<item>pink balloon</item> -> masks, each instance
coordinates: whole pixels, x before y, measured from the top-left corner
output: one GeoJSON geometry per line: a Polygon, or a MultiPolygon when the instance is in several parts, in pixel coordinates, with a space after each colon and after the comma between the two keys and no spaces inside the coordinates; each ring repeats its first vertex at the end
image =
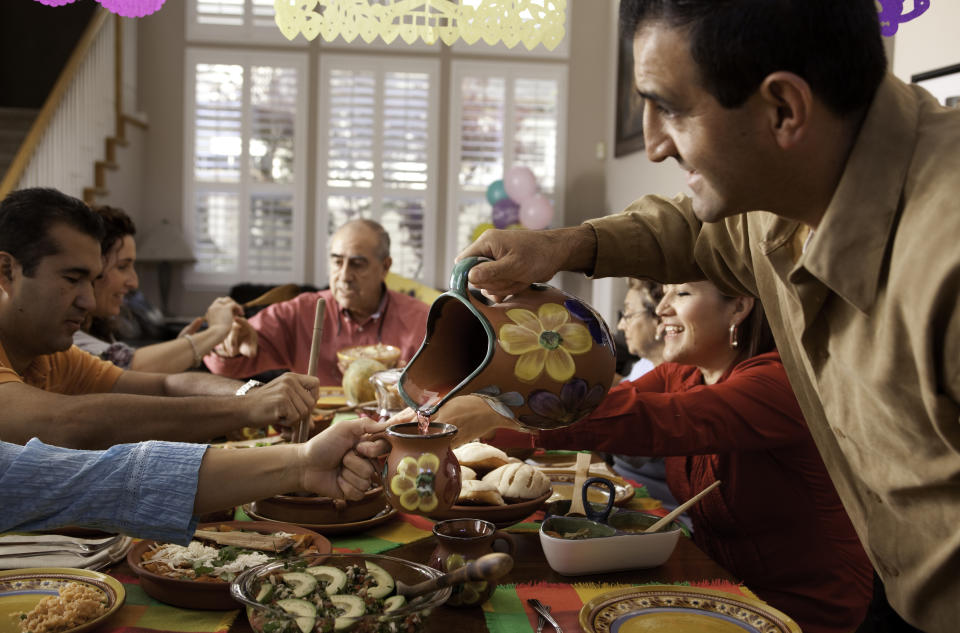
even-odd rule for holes
{"type": "Polygon", "coordinates": [[[521,203],[519,214],[520,223],[526,228],[535,230],[545,228],[549,225],[553,218],[553,206],[550,200],[541,194],[537,193],[522,204],[521,203]]]}
{"type": "Polygon", "coordinates": [[[506,171],[503,178],[504,189],[509,197],[517,203],[522,204],[537,193],[536,179],[533,173],[528,167],[520,166],[513,166],[506,171]]]}

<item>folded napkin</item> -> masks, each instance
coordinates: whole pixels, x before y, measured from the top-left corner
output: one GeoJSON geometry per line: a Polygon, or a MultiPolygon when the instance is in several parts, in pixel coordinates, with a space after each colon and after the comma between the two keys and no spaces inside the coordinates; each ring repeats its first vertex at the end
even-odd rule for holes
{"type": "Polygon", "coordinates": [[[55,567],[89,569],[99,569],[123,559],[132,544],[133,539],[127,536],[118,535],[99,538],[82,538],[53,534],[45,535],[23,534],[9,534],[0,537],[0,569],[15,569],[37,567],[55,567]],[[90,547],[91,551],[83,552],[80,545],[90,547]]]}

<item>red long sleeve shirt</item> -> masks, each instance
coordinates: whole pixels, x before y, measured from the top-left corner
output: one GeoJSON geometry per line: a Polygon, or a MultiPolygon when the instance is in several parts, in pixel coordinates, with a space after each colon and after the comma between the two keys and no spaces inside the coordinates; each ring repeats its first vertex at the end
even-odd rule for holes
{"type": "Polygon", "coordinates": [[[772,352],[747,359],[728,370],[716,384],[706,385],[698,368],[666,362],[634,382],[617,384],[588,419],[564,429],[540,432],[538,444],[546,448],[588,449],[635,455],[666,456],[667,483],[678,501],[683,502],[717,479],[724,483],[688,511],[694,524],[694,540],[701,548],[766,601],[794,618],[806,633],[839,633],[854,630],[861,621],[872,594],[872,569],[833,486],[804,421],[777,352],[772,352]]]}

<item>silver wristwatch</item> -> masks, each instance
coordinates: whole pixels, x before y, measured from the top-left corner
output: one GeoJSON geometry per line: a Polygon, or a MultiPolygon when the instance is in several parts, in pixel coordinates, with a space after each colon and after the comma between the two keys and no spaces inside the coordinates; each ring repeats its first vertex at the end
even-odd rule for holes
{"type": "Polygon", "coordinates": [[[236,396],[244,396],[252,389],[262,385],[263,383],[257,380],[251,379],[238,388],[235,393],[236,396]]]}

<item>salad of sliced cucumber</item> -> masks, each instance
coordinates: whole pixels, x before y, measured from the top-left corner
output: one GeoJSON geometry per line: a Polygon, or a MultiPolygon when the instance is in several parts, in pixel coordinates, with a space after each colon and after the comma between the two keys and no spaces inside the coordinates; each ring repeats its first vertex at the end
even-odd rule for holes
{"type": "Polygon", "coordinates": [[[256,595],[256,601],[286,612],[292,617],[273,617],[267,612],[251,612],[251,622],[261,633],[325,633],[341,631],[355,633],[399,633],[417,630],[421,622],[421,616],[415,613],[401,619],[389,617],[391,613],[400,609],[406,604],[406,598],[395,593],[395,579],[380,565],[366,560],[363,565],[349,565],[343,569],[326,565],[279,569],[262,580],[256,595]]]}

